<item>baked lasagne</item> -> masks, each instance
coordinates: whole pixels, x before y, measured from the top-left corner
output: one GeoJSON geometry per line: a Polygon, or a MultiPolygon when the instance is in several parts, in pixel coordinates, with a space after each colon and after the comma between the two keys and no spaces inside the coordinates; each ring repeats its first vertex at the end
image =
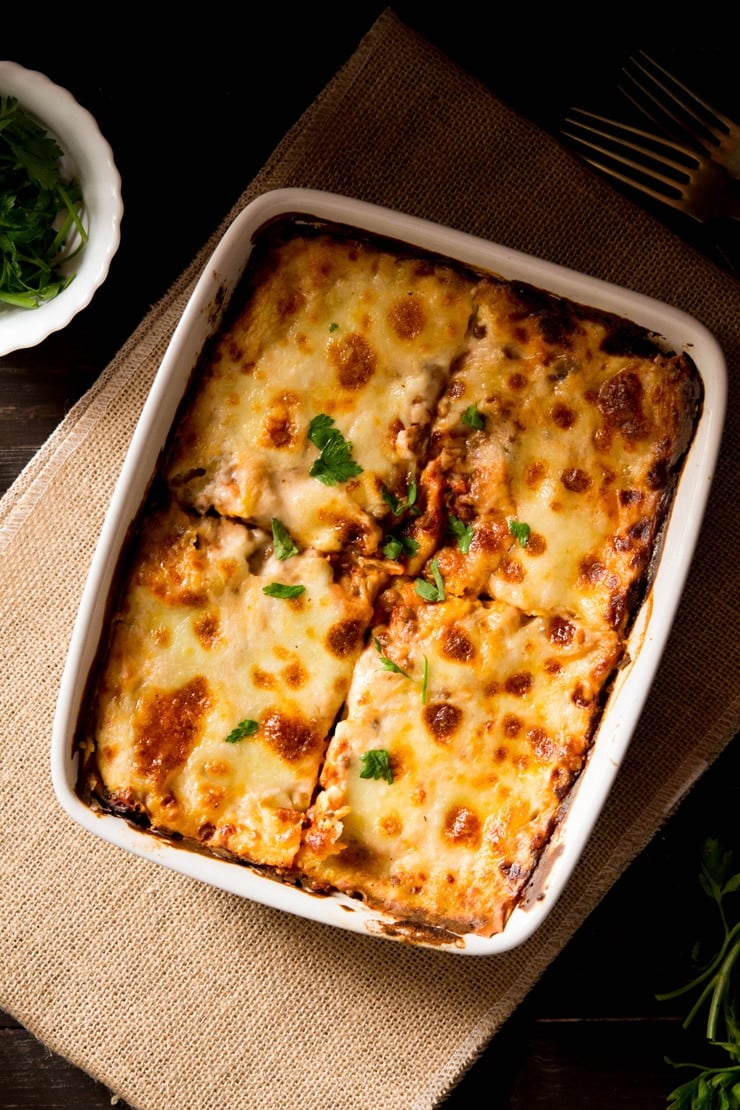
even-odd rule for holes
{"type": "Polygon", "coordinates": [[[503,930],[543,855],[593,744],[639,608],[644,602],[675,487],[702,405],[701,381],[692,360],[623,318],[402,245],[306,219],[281,219],[262,231],[221,328],[200,359],[124,551],[79,726],[80,794],[90,804],[167,838],[312,890],[347,894],[413,928],[489,937],[503,930]]]}

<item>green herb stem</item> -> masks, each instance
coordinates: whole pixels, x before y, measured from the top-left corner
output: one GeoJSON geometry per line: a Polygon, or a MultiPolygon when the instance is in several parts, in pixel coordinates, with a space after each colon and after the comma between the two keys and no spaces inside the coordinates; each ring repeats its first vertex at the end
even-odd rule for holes
{"type": "Polygon", "coordinates": [[[703,847],[700,884],[705,893],[714,903],[719,915],[724,936],[716,954],[706,967],[690,981],[671,991],[655,995],[658,1000],[674,999],[693,991],[700,991],[682,1024],[685,1030],[694,1020],[707,1002],[706,1043],[715,1050],[726,1052],[727,1061],[716,1066],[682,1062],[678,1063],[667,1057],[665,1062],[676,1068],[688,1068],[697,1072],[692,1079],[673,1090],[668,1097],[668,1110],[736,1110],[740,1105],[740,1028],[738,1024],[736,1001],[733,995],[733,972],[740,956],[740,919],[730,926],[727,911],[727,895],[740,893],[740,872],[732,873],[733,852],[723,852],[717,839],[707,837],[703,847]]]}
{"type": "MultiPolygon", "coordinates": [[[[717,1040],[720,1015],[724,1018],[727,1014],[728,998],[732,971],[740,953],[740,940],[737,940],[721,964],[715,980],[707,1021],[706,1035],[709,1040],[717,1040]]],[[[737,928],[733,931],[737,932],[737,928]]]]}

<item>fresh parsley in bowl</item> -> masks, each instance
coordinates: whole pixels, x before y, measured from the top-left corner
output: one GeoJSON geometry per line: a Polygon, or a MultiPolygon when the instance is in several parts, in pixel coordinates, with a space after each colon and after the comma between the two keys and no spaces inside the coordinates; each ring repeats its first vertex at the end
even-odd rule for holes
{"type": "Polygon", "coordinates": [[[17,349],[33,346],[64,326],[87,305],[107,275],[111,261],[119,245],[122,208],[120,177],[110,148],[92,115],[78,104],[71,94],[38,72],[9,61],[0,61],[0,356],[17,349]]]}

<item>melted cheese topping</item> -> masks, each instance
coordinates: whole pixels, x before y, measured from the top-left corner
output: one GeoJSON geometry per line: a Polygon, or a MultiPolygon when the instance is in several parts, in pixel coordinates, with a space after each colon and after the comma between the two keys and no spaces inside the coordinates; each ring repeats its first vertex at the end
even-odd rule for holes
{"type": "Polygon", "coordinates": [[[683,358],[645,354],[645,339],[626,334],[622,345],[614,345],[615,320],[579,310],[577,306],[497,282],[482,281],[476,292],[476,315],[467,352],[451,376],[432,431],[438,457],[425,480],[437,483],[440,468],[449,512],[470,523],[475,534],[467,557],[450,541],[438,556],[448,589],[454,593],[485,594],[507,601],[528,613],[562,612],[597,625],[624,629],[631,615],[630,594],[644,575],[655,545],[662,505],[671,489],[677,457],[686,448],[687,415],[692,408],[683,358]],[[528,526],[527,543],[519,543],[510,530],[510,521],[528,526]],[[480,417],[481,428],[464,423],[471,406],[480,417]]]}
{"type": "Polygon", "coordinates": [[[384,655],[407,674],[386,670],[375,646],[368,647],[355,668],[346,714],[335,730],[299,863],[314,882],[361,894],[371,904],[391,909],[394,914],[488,935],[502,927],[546,843],[561,803],[584,762],[604,680],[620,657],[619,639],[560,619],[525,618],[517,608],[501,603],[456,598],[432,605],[421,600],[409,584],[399,584],[383,600],[390,622],[374,630],[384,655]],[[362,755],[377,748],[389,752],[393,781],[362,778],[362,755]],[[424,660],[428,679],[423,686],[424,660]]]}
{"type": "Polygon", "coordinates": [[[570,789],[584,766],[651,569],[675,482],[701,403],[700,380],[689,358],[665,354],[635,325],[532,289],[340,235],[295,230],[289,223],[257,245],[236,308],[200,367],[153,484],[158,499],[143,506],[113,618],[80,726],[81,794],[94,804],[202,849],[270,868],[291,882],[350,893],[409,922],[489,936],[503,928],[544,851],[570,789]],[[309,436],[315,417],[330,421],[361,471],[327,485],[312,472],[321,449],[309,436]],[[369,752],[380,760],[381,778],[363,777],[369,752]]]}
{"type": "Polygon", "coordinates": [[[390,512],[381,488],[405,499],[409,483],[416,480],[431,416],[450,364],[462,344],[471,311],[470,286],[455,270],[414,260],[402,260],[352,241],[342,245],[324,237],[283,244],[258,273],[256,288],[245,309],[220,340],[206,370],[206,378],[180,431],[169,469],[169,479],[181,498],[203,511],[209,508],[269,528],[272,516],[278,516],[302,545],[337,552],[352,542],[368,554],[376,549],[383,533],[378,522],[390,512]],[[321,413],[329,417],[352,449],[352,458],[363,470],[349,481],[328,486],[309,474],[319,452],[308,436],[311,421],[321,413]]]}
{"type": "Polygon", "coordinates": [[[240,525],[210,517],[193,521],[178,509],[150,519],[135,561],[135,570],[116,621],[112,648],[101,680],[97,714],[97,764],[104,789],[115,803],[141,809],[152,825],[259,863],[289,867],[298,846],[303,814],[311,800],[328,733],[343,702],[371,609],[369,597],[360,589],[354,593],[337,585],[326,558],[312,550],[281,562],[268,552],[266,541],[240,525]],[[299,596],[289,599],[265,595],[264,587],[276,583],[306,587],[299,596]],[[245,719],[256,723],[255,733],[232,743],[226,739],[245,719]]]}

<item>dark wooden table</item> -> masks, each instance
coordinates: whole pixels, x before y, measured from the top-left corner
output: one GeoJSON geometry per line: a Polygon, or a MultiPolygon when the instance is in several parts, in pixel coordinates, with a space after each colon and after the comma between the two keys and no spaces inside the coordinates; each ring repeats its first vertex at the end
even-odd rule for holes
{"type": "MultiPolygon", "coordinates": [[[[69,90],[92,111],[112,146],[123,180],[125,208],[121,246],[104,286],[73,324],[36,347],[0,359],[0,494],[9,485],[213,231],[281,137],[350,54],[384,5],[360,3],[318,14],[310,8],[265,15],[239,35],[199,20],[176,40],[155,41],[138,28],[115,24],[116,53],[104,56],[87,36],[33,49],[26,18],[16,31],[3,20],[3,56],[44,72],[69,90]],[[283,44],[280,66],[254,69],[260,35],[283,44]]],[[[705,835],[713,835],[737,851],[740,804],[740,747],[736,741],[704,775],[670,820],[574,936],[445,1105],[446,1110],[485,1105],[490,1110],[598,1107],[602,1110],[659,1110],[681,1077],[663,1058],[702,1058],[701,1030],[692,1037],[681,1028],[686,1005],[656,1001],[655,993],[678,985],[690,974],[692,945],[714,926],[712,910],[698,883],[699,855],[705,835]]],[[[556,134],[565,111],[574,103],[593,107],[612,96],[620,62],[633,49],[654,44],[609,30],[595,51],[539,21],[523,39],[501,39],[497,15],[481,27],[469,14],[463,22],[430,12],[427,5],[396,4],[398,14],[536,122],[556,134]]],[[[9,1016],[0,1012],[0,1109],[91,1110],[111,1107],[111,1092],[47,1050],[9,1016]]],[[[693,36],[656,44],[662,58],[725,110],[740,115],[731,46],[700,42],[693,36]]],[[[715,245],[698,227],[655,213],[716,260],[715,245]]]]}

